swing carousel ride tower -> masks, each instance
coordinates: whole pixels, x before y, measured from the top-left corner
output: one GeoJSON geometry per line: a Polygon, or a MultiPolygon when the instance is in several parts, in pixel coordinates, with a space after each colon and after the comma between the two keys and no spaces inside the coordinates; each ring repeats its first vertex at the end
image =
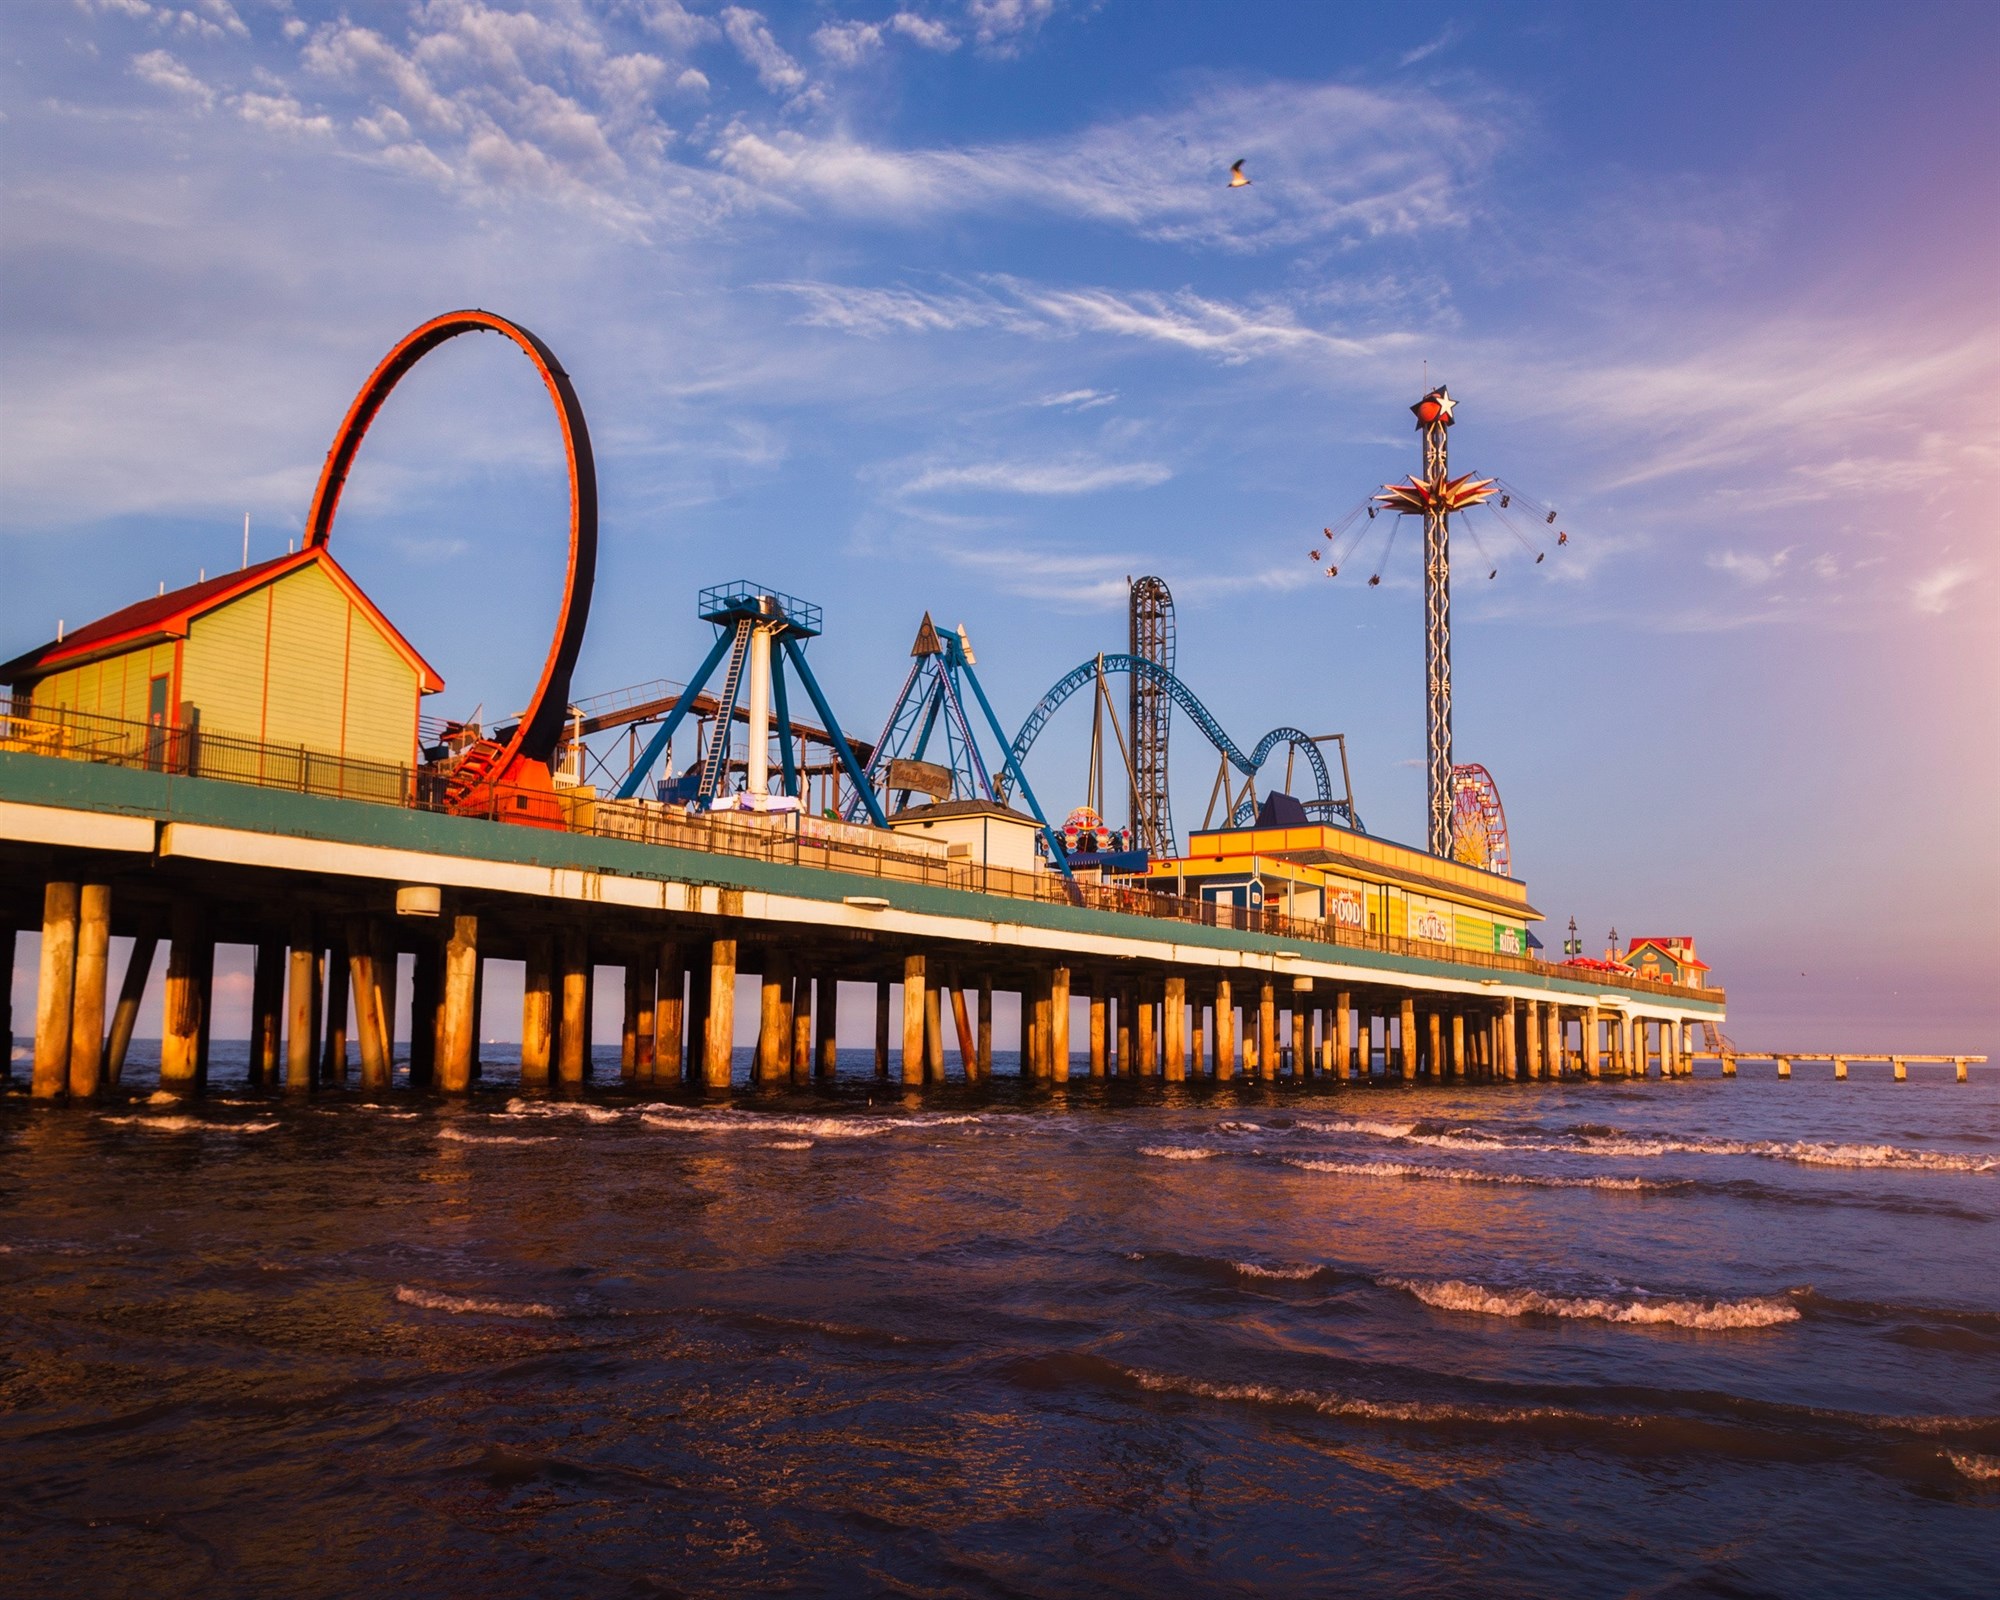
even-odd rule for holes
{"type": "Polygon", "coordinates": [[[1451,515],[1488,501],[1495,492],[1494,480],[1468,474],[1453,481],[1448,473],[1448,435],[1456,403],[1441,384],[1412,407],[1423,442],[1423,476],[1386,486],[1373,499],[1396,513],[1422,516],[1424,531],[1424,594],[1426,657],[1427,786],[1427,850],[1436,857],[1451,858],[1454,850],[1454,778],[1452,740],[1449,529],[1451,515]]]}

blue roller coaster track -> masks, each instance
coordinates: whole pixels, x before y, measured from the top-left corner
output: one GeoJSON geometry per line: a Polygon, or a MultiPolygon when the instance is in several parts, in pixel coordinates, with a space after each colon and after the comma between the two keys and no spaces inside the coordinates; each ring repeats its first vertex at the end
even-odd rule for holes
{"type": "MultiPolygon", "coordinates": [[[[1287,726],[1271,729],[1247,754],[1235,744],[1197,696],[1173,674],[1149,659],[1127,654],[1109,654],[1082,662],[1058,680],[1024,721],[1010,748],[1010,766],[1020,768],[1037,737],[1053,715],[1070,696],[1094,682],[1100,670],[1106,674],[1123,673],[1151,681],[1184,711],[1222,758],[1251,780],[1276,748],[1289,746],[1304,752],[1317,792],[1305,805],[1308,816],[1324,822],[1338,819],[1356,832],[1366,832],[1349,799],[1334,796],[1329,773],[1317,743],[1299,729],[1287,726]]],[[[1257,803],[1254,793],[1246,792],[1235,804],[1231,818],[1232,826],[1246,826],[1254,821],[1257,803]]],[[[998,788],[1004,801],[1008,780],[1002,777],[998,788]]]]}

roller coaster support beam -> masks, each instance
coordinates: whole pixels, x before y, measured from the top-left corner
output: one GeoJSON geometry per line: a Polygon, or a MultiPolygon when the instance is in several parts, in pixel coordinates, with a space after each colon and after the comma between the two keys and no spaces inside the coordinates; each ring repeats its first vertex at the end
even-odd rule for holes
{"type": "MultiPolygon", "coordinates": [[[[1008,750],[1008,772],[1016,774],[1039,733],[1062,703],[1076,690],[1095,681],[1101,672],[1121,672],[1148,677],[1185,712],[1226,762],[1253,779],[1275,747],[1286,743],[1304,750],[1316,785],[1315,801],[1323,815],[1341,815],[1344,806],[1332,796],[1330,776],[1316,741],[1297,728],[1281,727],[1267,732],[1248,755],[1237,747],[1203,703],[1177,677],[1143,656],[1108,654],[1083,663],[1056,681],[1024,722],[1008,750]]],[[[1231,823],[1240,826],[1254,819],[1254,802],[1246,795],[1239,803],[1231,823]]],[[[1345,821],[1356,832],[1366,831],[1351,805],[1351,795],[1345,807],[1345,821]]]]}

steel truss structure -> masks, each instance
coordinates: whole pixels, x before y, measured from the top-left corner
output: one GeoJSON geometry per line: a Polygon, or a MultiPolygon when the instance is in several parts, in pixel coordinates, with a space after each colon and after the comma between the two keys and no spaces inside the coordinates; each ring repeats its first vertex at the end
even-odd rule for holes
{"type": "Polygon", "coordinates": [[[933,798],[982,799],[1004,806],[1011,782],[1041,829],[1051,862],[1068,877],[1070,868],[1059,830],[1051,826],[1023,773],[974,670],[975,660],[964,629],[941,633],[926,612],[911,650],[913,664],[872,752],[862,785],[847,807],[850,820],[856,819],[863,793],[872,805],[877,794],[908,803],[910,773],[905,769],[898,784],[898,769],[923,763],[941,729],[947,761],[939,764],[949,791],[933,798]],[[997,785],[981,751],[967,709],[967,689],[1002,755],[1003,775],[997,785]]]}
{"type": "Polygon", "coordinates": [[[1448,858],[1454,854],[1454,781],[1452,747],[1449,521],[1452,514],[1486,502],[1495,493],[1494,480],[1465,476],[1453,481],[1448,474],[1448,433],[1456,404],[1441,384],[1412,407],[1423,442],[1423,476],[1385,487],[1373,500],[1401,514],[1417,514],[1423,518],[1427,761],[1427,849],[1432,855],[1448,858]]]}
{"type": "MultiPolygon", "coordinates": [[[[1129,680],[1128,724],[1131,730],[1129,814],[1133,844],[1159,858],[1176,854],[1169,789],[1168,746],[1173,702],[1155,674],[1133,673],[1129,680]]],[[[1173,598],[1163,578],[1143,575],[1132,584],[1129,600],[1129,640],[1131,656],[1149,661],[1171,680],[1175,669],[1176,631],[1173,598]]]]}
{"type": "Polygon", "coordinates": [[[692,780],[690,798],[706,802],[716,799],[732,766],[731,751],[737,704],[750,665],[757,634],[763,633],[778,652],[770,659],[770,682],[775,714],[770,726],[779,743],[783,793],[803,800],[804,794],[795,752],[798,738],[791,716],[785,668],[788,663],[820,716],[827,739],[854,789],[850,809],[864,813],[878,826],[886,825],[879,801],[838,724],[804,654],[804,643],[821,632],[820,607],[766,587],[739,580],[701,590],[697,612],[717,628],[715,643],[616,790],[616,799],[632,799],[668,748],[673,735],[726,655],[729,663],[718,693],[708,747],[692,780]]]}

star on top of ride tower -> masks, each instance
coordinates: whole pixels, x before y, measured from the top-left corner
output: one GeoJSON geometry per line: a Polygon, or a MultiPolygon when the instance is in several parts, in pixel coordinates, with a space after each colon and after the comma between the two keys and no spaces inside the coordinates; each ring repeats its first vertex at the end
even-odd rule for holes
{"type": "Polygon", "coordinates": [[[1413,414],[1417,417],[1420,429],[1440,421],[1447,427],[1451,426],[1455,419],[1453,415],[1456,403],[1449,395],[1447,386],[1440,385],[1411,407],[1413,414]]]}

